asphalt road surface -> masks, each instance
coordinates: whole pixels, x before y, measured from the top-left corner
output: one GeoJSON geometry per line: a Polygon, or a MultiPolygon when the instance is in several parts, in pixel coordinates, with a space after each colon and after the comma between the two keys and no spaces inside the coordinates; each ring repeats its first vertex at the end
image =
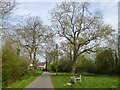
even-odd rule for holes
{"type": "Polygon", "coordinates": [[[51,82],[50,73],[49,72],[43,72],[44,73],[37,78],[33,81],[31,83],[25,87],[25,89],[24,90],[28,90],[27,88],[29,88],[29,90],[30,90],[31,87],[31,90],[34,88],[39,88],[40,89],[40,88],[49,88],[49,89],[51,90],[51,89],[54,90],[53,88],[55,87],[53,86],[52,81],[51,82]],[[50,88],[52,88],[50,89],[50,88]]]}

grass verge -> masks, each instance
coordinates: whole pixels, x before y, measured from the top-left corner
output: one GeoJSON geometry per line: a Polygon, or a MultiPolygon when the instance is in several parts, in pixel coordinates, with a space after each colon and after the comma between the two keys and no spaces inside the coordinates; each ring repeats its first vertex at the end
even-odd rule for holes
{"type": "Polygon", "coordinates": [[[64,73],[66,74],[62,73],[60,73],[56,76],[54,73],[51,77],[52,81],[55,88],[117,88],[118,86],[118,77],[116,76],[100,76],[102,75],[96,76],[88,76],[82,75],[81,81],[83,81],[81,83],[73,84],[70,86],[64,86],[64,84],[69,83],[71,79],[71,75],[68,73],[69,74],[64,73]]]}
{"type": "Polygon", "coordinates": [[[30,74],[23,77],[22,78],[21,80],[18,80],[15,82],[4,88],[23,88],[30,83],[35,79],[42,74],[42,71],[38,70],[37,69],[34,73],[30,73],[30,74]]]}

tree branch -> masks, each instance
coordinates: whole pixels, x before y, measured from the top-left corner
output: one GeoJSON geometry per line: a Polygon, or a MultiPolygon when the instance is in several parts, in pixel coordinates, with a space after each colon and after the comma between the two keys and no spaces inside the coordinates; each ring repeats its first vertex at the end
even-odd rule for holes
{"type": "Polygon", "coordinates": [[[60,20],[58,20],[61,27],[63,31],[62,33],[65,38],[69,41],[70,41],[71,44],[74,44],[70,38],[66,36],[65,29],[62,24],[60,20]]]}
{"type": "Polygon", "coordinates": [[[99,45],[98,44],[96,45],[95,45],[92,47],[85,49],[81,52],[79,53],[77,57],[83,53],[86,52],[97,52],[95,50],[91,50],[95,47],[99,45]]]}

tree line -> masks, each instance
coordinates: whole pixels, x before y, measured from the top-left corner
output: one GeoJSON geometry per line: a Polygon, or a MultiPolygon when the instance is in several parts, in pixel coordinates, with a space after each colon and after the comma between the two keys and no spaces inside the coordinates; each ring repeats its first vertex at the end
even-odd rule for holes
{"type": "MultiPolygon", "coordinates": [[[[116,75],[120,74],[119,67],[120,69],[120,64],[118,59],[118,55],[116,55],[116,52],[110,48],[101,48],[101,50],[97,52],[94,59],[89,58],[84,55],[79,56],[77,60],[76,68],[75,72],[81,74],[93,74],[91,75],[96,74],[111,75],[116,75]]],[[[59,60],[58,65],[58,72],[69,72],[70,74],[72,67],[72,61],[70,61],[67,57],[66,55],[66,58],[64,57],[59,60]]],[[[54,63],[49,66],[49,70],[54,71],[56,70],[56,63],[54,63]]]]}

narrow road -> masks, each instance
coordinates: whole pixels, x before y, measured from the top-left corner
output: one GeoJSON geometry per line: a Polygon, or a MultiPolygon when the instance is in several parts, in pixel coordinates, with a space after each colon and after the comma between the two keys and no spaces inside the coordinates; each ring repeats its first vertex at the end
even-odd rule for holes
{"type": "MultiPolygon", "coordinates": [[[[54,88],[54,87],[51,80],[50,75],[50,73],[48,72],[43,72],[43,74],[36,79],[24,88],[53,88],[54,88]]],[[[27,90],[29,89],[25,89],[23,90],[27,90]]],[[[55,89],[51,89],[53,90],[55,89]]]]}

